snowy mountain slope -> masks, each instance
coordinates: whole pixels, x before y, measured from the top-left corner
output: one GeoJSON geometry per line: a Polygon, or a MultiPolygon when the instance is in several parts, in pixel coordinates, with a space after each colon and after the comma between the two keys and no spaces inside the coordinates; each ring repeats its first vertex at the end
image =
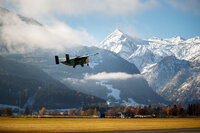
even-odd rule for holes
{"type": "Polygon", "coordinates": [[[148,39],[149,43],[148,49],[149,49],[155,54],[162,56],[162,57],[169,56],[173,55],[179,59],[182,59],[189,60],[194,57],[200,53],[200,37],[197,37],[186,40],[183,39],[179,36],[171,38],[167,39],[163,39],[155,38],[148,39]]]}
{"type": "Polygon", "coordinates": [[[94,103],[105,102],[104,100],[75,91],[69,88],[51,77],[38,68],[28,64],[22,63],[20,63],[16,61],[10,60],[1,56],[0,57],[0,92],[1,90],[0,97],[0,104],[15,105],[15,106],[24,107],[28,106],[30,110],[31,109],[35,109],[33,110],[41,109],[42,107],[51,108],[63,108],[80,107],[81,104],[89,104],[94,103]]]}
{"type": "Polygon", "coordinates": [[[156,63],[162,59],[162,57],[158,55],[154,54],[152,54],[154,53],[145,46],[143,45],[138,45],[138,49],[130,56],[128,57],[128,61],[132,63],[136,64],[136,65],[139,70],[141,70],[142,73],[145,73],[145,69],[151,65],[156,63]]]}
{"type": "MultiPolygon", "coordinates": [[[[71,48],[63,47],[62,52],[55,49],[31,47],[31,45],[27,45],[25,41],[22,45],[20,43],[16,44],[12,41],[12,45],[6,43],[8,42],[0,38],[0,53],[9,58],[25,63],[23,62],[28,63],[36,66],[40,68],[47,73],[52,77],[58,80],[70,88],[72,88],[77,91],[82,92],[102,98],[114,104],[119,104],[124,103],[129,104],[133,103],[140,104],[149,104],[156,103],[160,102],[167,103],[166,101],[155,93],[153,91],[148,85],[145,79],[141,77],[139,78],[132,78],[136,75],[140,73],[136,66],[133,64],[120,57],[116,54],[108,50],[102,49],[95,47],[90,47],[80,46],[77,48],[71,48]],[[62,64],[56,65],[54,56],[57,55],[60,57],[65,57],[66,52],[72,57],[80,56],[95,53],[100,53],[97,55],[89,58],[90,62],[90,66],[83,67],[77,65],[75,69],[72,67],[66,66],[62,64]],[[95,80],[87,79],[87,75],[95,75],[97,76],[95,80]],[[115,79],[110,79],[107,77],[114,78],[112,77],[118,78],[117,83],[115,79]],[[102,80],[102,77],[107,78],[102,80]],[[126,79],[128,77],[131,79],[126,79]]],[[[127,51],[128,47],[134,48],[136,45],[131,44],[131,40],[126,40],[127,36],[122,34],[116,30],[115,34],[111,35],[111,38],[120,38],[124,40],[118,43],[130,42],[130,46],[121,48],[127,51]]],[[[36,92],[31,95],[25,104],[28,105],[32,105],[33,99],[38,98],[34,95],[39,95],[45,93],[44,89],[39,90],[40,94],[36,92]]],[[[13,16],[18,20],[26,21],[26,26],[35,24],[35,22],[30,21],[24,17],[20,17],[18,14],[13,16]]],[[[13,20],[11,24],[16,23],[20,26],[25,22],[17,21],[13,20]]],[[[5,21],[1,26],[6,23],[7,27],[10,24],[5,21]]],[[[114,48],[111,46],[110,48],[116,51],[118,47],[114,48]]],[[[38,26],[43,27],[42,24],[38,26]]],[[[9,10],[7,14],[9,16],[9,10]]],[[[63,92],[63,97],[65,94],[63,92]]],[[[7,18],[6,14],[4,14],[7,18]]]]}
{"type": "Polygon", "coordinates": [[[162,60],[164,57],[169,56],[175,56],[176,58],[191,61],[195,58],[199,57],[200,53],[200,37],[196,37],[186,40],[182,38],[179,36],[174,37],[165,39],[154,37],[151,38],[146,40],[144,39],[136,39],[129,36],[118,30],[116,30],[108,36],[105,40],[100,43],[99,47],[102,48],[115,52],[123,58],[136,65],[141,72],[141,73],[145,73],[148,69],[149,67],[158,62],[162,60]]]}
{"type": "MultiPolygon", "coordinates": [[[[161,102],[168,103],[155,93],[153,91],[148,85],[145,79],[141,77],[139,78],[132,78],[136,75],[140,73],[136,66],[133,64],[120,57],[115,53],[108,50],[102,49],[95,47],[90,47],[80,46],[77,48],[69,48],[63,47],[62,51],[57,50],[43,47],[43,48],[32,47],[24,42],[23,45],[12,42],[12,47],[4,42],[0,38],[0,44],[1,54],[10,58],[24,63],[28,63],[36,66],[40,68],[47,73],[52,77],[60,81],[68,87],[80,92],[80,91],[88,94],[96,96],[117,104],[126,103],[148,104],[161,102]],[[85,66],[83,67],[77,65],[75,69],[72,67],[66,66],[62,64],[56,65],[54,56],[57,55],[60,57],[65,57],[66,52],[72,57],[80,56],[95,53],[100,53],[97,55],[89,58],[90,62],[90,66],[85,66]],[[87,79],[87,75],[95,75],[97,76],[95,80],[87,79]],[[112,78],[116,77],[121,80],[109,79],[108,77],[112,78]],[[20,49],[24,49],[21,52],[16,52],[20,49]],[[143,93],[148,92],[144,97],[143,93]],[[107,78],[102,80],[102,77],[107,78]],[[113,76],[107,76],[111,74],[113,76]],[[129,79],[125,78],[129,77],[129,79]]],[[[126,35],[120,35],[119,31],[115,31],[115,35],[110,35],[113,37],[124,39],[124,40],[120,42],[129,42],[132,40],[126,40],[126,35]]],[[[26,103],[27,105],[31,105],[35,94],[39,95],[35,92],[28,100],[26,103]]],[[[20,17],[16,15],[17,20],[23,19],[25,22],[30,19],[20,17]]],[[[16,23],[20,26],[25,23],[18,21],[14,21],[10,24],[16,23]]],[[[36,24],[29,21],[26,25],[31,25],[36,24]]],[[[130,47],[134,47],[136,46],[130,43],[130,47]]],[[[45,90],[40,90],[40,92],[45,93],[45,90]]],[[[129,48],[122,47],[124,50],[129,48]]],[[[115,51],[117,49],[111,48],[115,51]]],[[[6,24],[9,26],[9,23],[6,24]]],[[[42,25],[39,26],[42,27],[42,25]]]]}
{"type": "Polygon", "coordinates": [[[146,73],[145,77],[149,84],[155,91],[159,91],[160,90],[164,87],[166,83],[174,77],[177,72],[184,68],[186,68],[190,66],[190,63],[188,61],[182,60],[177,59],[175,56],[168,56],[164,58],[159,62],[155,65],[149,73],[146,73]]]}
{"type": "MultiPolygon", "coordinates": [[[[135,104],[146,104],[159,103],[157,102],[164,103],[168,103],[165,101],[152,90],[149,86],[147,82],[142,76],[134,74],[132,75],[128,74],[130,75],[130,78],[126,79],[93,79],[83,80],[84,84],[85,82],[84,87],[82,84],[78,83],[74,83],[74,86],[76,86],[81,89],[80,91],[97,96],[100,96],[108,101],[112,104],[117,104],[122,103],[127,104],[125,103],[130,103],[130,100],[128,99],[133,99],[131,100],[135,101],[135,104]],[[97,85],[94,87],[95,83],[97,85]],[[87,89],[90,88],[92,89],[87,89]]],[[[113,73],[111,74],[116,75],[118,73],[113,73]]],[[[108,75],[112,73],[107,73],[107,75],[108,75]]],[[[99,75],[101,74],[96,74],[99,75]]]]}
{"type": "MultiPolygon", "coordinates": [[[[135,40],[129,36],[128,36],[120,31],[116,29],[112,34],[107,37],[99,46],[101,48],[107,49],[116,53],[123,58],[130,62],[135,64],[149,84],[156,92],[163,91],[162,96],[168,95],[166,99],[171,101],[170,97],[173,97],[173,93],[168,93],[174,91],[170,91],[182,84],[187,81],[177,78],[177,80],[173,80],[174,76],[178,73],[183,69],[188,69],[188,67],[191,67],[189,62],[196,62],[196,63],[200,62],[200,38],[199,36],[192,38],[186,40],[179,36],[164,39],[155,37],[148,39],[140,39],[140,41],[135,40]],[[117,47],[120,46],[120,48],[114,51],[113,48],[117,47]],[[174,87],[168,85],[173,83],[174,87]],[[129,42],[123,41],[125,40],[129,40],[129,42]],[[126,47],[126,49],[121,48],[126,47]],[[131,46],[130,48],[130,44],[132,44],[131,46]],[[123,54],[120,53],[123,52],[123,54]],[[117,31],[117,35],[116,32],[117,31]]],[[[190,72],[184,76],[188,77],[186,78],[191,78],[196,75],[190,75],[190,72]]]]}
{"type": "Polygon", "coordinates": [[[118,29],[115,30],[115,31],[108,36],[105,40],[100,43],[99,47],[105,49],[109,50],[116,53],[122,57],[122,58],[127,59],[128,59],[129,56],[138,48],[137,45],[140,44],[145,44],[145,41],[143,41],[139,39],[134,38],[134,39],[123,33],[118,29]]]}
{"type": "MultiPolygon", "coordinates": [[[[163,89],[160,93],[160,95],[171,101],[180,102],[184,102],[186,103],[196,101],[200,101],[200,73],[197,73],[187,78],[187,80],[180,85],[178,86],[179,85],[173,87],[173,83],[170,83],[165,87],[163,89]],[[176,87],[178,88],[173,88],[176,87]]],[[[177,77],[175,77],[174,79],[175,81],[177,77]]]]}
{"type": "Polygon", "coordinates": [[[181,70],[165,85],[162,90],[158,91],[160,92],[158,93],[166,99],[170,101],[183,102],[192,102],[192,100],[199,100],[200,98],[200,89],[198,83],[199,85],[199,80],[200,64],[198,63],[192,63],[190,67],[189,68],[185,68],[181,70]]]}
{"type": "MultiPolygon", "coordinates": [[[[70,56],[79,55],[84,55],[90,53],[94,53],[98,52],[99,54],[95,56],[89,58],[90,60],[90,67],[86,66],[82,68],[81,66],[77,66],[75,69],[71,67],[62,64],[58,65],[55,65],[54,56],[52,52],[47,51],[35,52],[26,54],[18,55],[8,55],[8,57],[17,60],[24,62],[31,63],[38,66],[46,72],[51,76],[59,80],[71,88],[85,93],[99,97],[111,102],[111,104],[127,103],[131,101],[127,99],[130,98],[138,104],[148,104],[160,102],[168,103],[160,97],[155,93],[153,91],[148,85],[144,78],[140,77],[141,78],[132,78],[124,80],[120,80],[110,79],[109,78],[104,80],[99,77],[97,79],[93,80],[85,78],[88,75],[97,75],[102,73],[109,74],[113,74],[122,73],[119,78],[123,78],[123,74],[133,77],[132,76],[139,73],[138,69],[132,64],[123,59],[112,52],[94,47],[83,47],[76,51],[70,50],[68,52],[70,56]]],[[[64,53],[59,53],[60,57],[64,55],[64,53]]],[[[101,75],[105,77],[107,75],[101,75]]],[[[110,77],[115,77],[114,75],[110,77]]]]}

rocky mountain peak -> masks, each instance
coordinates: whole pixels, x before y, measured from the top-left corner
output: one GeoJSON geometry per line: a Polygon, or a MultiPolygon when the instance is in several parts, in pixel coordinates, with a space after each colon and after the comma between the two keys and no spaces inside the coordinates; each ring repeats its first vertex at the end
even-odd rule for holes
{"type": "Polygon", "coordinates": [[[123,35],[124,34],[121,30],[117,28],[118,29],[116,29],[110,34],[115,35],[123,35]]]}

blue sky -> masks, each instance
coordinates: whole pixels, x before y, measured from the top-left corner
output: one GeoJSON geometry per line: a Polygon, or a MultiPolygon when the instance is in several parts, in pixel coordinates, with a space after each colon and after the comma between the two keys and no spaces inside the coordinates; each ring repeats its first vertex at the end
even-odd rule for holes
{"type": "Polygon", "coordinates": [[[51,21],[57,21],[61,22],[65,24],[74,30],[87,32],[90,36],[94,37],[97,42],[103,41],[102,40],[117,28],[126,33],[132,36],[135,36],[141,38],[149,38],[153,36],[164,38],[170,38],[174,36],[180,36],[186,39],[191,38],[196,36],[200,36],[200,0],[61,0],[57,1],[53,0],[37,0],[33,1],[21,0],[5,0],[0,0],[0,4],[4,7],[8,8],[17,12],[22,15],[34,18],[44,24],[51,25],[51,21]]]}
{"type": "MultiPolygon", "coordinates": [[[[68,24],[74,28],[79,28],[81,27],[86,28],[89,33],[95,36],[95,37],[98,41],[102,41],[103,39],[117,28],[118,28],[124,32],[129,32],[126,34],[131,34],[132,36],[136,36],[140,38],[149,38],[153,36],[159,37],[162,38],[169,38],[175,36],[180,36],[186,39],[191,38],[196,36],[200,36],[200,13],[198,14],[194,14],[193,12],[189,11],[183,11],[175,8],[166,3],[167,2],[162,1],[160,6],[146,12],[137,15],[133,14],[130,14],[122,16],[106,16],[99,14],[98,15],[92,14],[87,16],[69,17],[61,20],[68,24]],[[127,30],[130,29],[131,31],[127,30]]],[[[199,7],[200,9],[200,4],[199,7]]]]}

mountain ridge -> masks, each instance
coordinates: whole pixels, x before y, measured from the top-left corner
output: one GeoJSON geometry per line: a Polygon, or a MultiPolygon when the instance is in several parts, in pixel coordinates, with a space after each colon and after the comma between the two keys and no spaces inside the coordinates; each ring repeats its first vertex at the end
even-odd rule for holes
{"type": "Polygon", "coordinates": [[[22,107],[28,106],[31,109],[35,110],[40,109],[43,107],[45,107],[49,109],[62,108],[66,108],[79,107],[83,105],[81,104],[88,104],[92,103],[105,102],[104,100],[97,98],[93,96],[87,95],[70,89],[58,81],[52,78],[41,70],[28,64],[20,63],[19,62],[7,59],[4,57],[0,56],[0,91],[1,89],[0,98],[0,103],[3,104],[13,105],[17,106],[22,107]]]}
{"type": "MultiPolygon", "coordinates": [[[[25,44],[21,45],[22,49],[27,52],[21,53],[15,52],[15,54],[9,52],[10,48],[13,50],[18,50],[19,47],[16,46],[14,41],[12,47],[5,47],[8,45],[0,42],[2,44],[0,48],[8,58],[14,59],[18,61],[23,62],[29,63],[38,67],[56,79],[78,91],[86,92],[88,94],[98,96],[105,99],[109,101],[126,103],[132,101],[133,103],[146,104],[150,104],[162,101],[166,102],[156,94],[148,84],[145,79],[145,74],[150,73],[157,67],[159,66],[158,70],[162,70],[162,66],[157,64],[162,61],[171,56],[177,58],[174,64],[184,59],[187,60],[186,62],[191,59],[198,61],[199,42],[199,38],[185,40],[180,37],[176,37],[169,39],[162,39],[154,37],[151,41],[147,39],[143,39],[133,38],[125,34],[119,30],[115,30],[113,34],[112,32],[99,46],[100,48],[95,47],[91,47],[81,46],[75,49],[63,48],[64,49],[62,52],[54,49],[32,49],[25,44]],[[75,69],[63,65],[55,66],[54,56],[57,55],[60,57],[65,55],[64,51],[71,55],[69,56],[83,55],[96,52],[101,54],[94,57],[90,57],[90,66],[81,68],[79,65],[75,69]],[[93,75],[97,76],[104,74],[119,74],[120,72],[133,78],[126,80],[121,80],[117,82],[113,79],[104,81],[98,80],[97,81],[85,79],[85,75],[93,75]],[[141,98],[143,94],[139,92],[142,91],[147,92],[146,98],[141,98]],[[122,92],[125,87],[129,89],[126,91],[131,93],[130,94],[122,92]],[[134,75],[142,73],[143,74],[138,77],[134,75]],[[149,98],[155,99],[151,102],[149,98]],[[111,97],[111,93],[113,96],[116,91],[115,96],[111,97]],[[122,99],[118,100],[120,96],[122,99]],[[123,85],[125,84],[129,86],[123,85]]],[[[169,76],[171,79],[179,70],[171,70],[163,76],[169,76]]],[[[18,16],[15,16],[24,21],[29,21],[18,16]]],[[[162,82],[164,83],[160,86],[165,86],[166,82],[162,82]]],[[[165,63],[170,64],[170,61],[165,63]]],[[[156,79],[155,82],[159,82],[156,79]]]]}
{"type": "MultiPolygon", "coordinates": [[[[200,62],[200,37],[198,36],[193,38],[185,39],[179,36],[176,36],[171,38],[162,38],[154,37],[147,39],[140,39],[146,41],[145,45],[136,42],[122,43],[119,37],[116,39],[109,38],[100,44],[99,47],[112,51],[116,53],[123,58],[130,62],[135,64],[141,73],[148,82],[153,89],[158,92],[161,96],[166,97],[165,99],[171,101],[175,100],[170,97],[173,97],[173,93],[167,93],[168,90],[170,92],[170,88],[168,85],[178,73],[182,71],[182,69],[187,69],[191,67],[191,63],[197,63],[196,68],[200,62]],[[122,50],[123,54],[120,53],[121,48],[117,52],[105,46],[112,44],[112,47],[115,47],[115,45],[123,45],[129,49],[126,53],[126,50],[122,50]],[[129,47],[129,43],[136,45],[133,49],[129,47]],[[167,58],[171,58],[171,61],[167,61],[167,58]],[[160,90],[164,93],[159,93],[160,90]],[[182,62],[182,64],[178,63],[182,62]]],[[[124,38],[124,40],[128,39],[133,41],[130,36],[125,36],[128,38],[124,38]]],[[[184,100],[179,97],[179,101],[189,102],[186,100],[184,100]]],[[[195,79],[192,75],[188,75],[190,79],[195,79]]],[[[183,81],[179,84],[183,84],[188,81],[186,81],[180,80],[183,81]]],[[[194,74],[197,76],[199,70],[194,74]]],[[[196,79],[191,81],[197,82],[196,79]]],[[[180,81],[178,78],[176,81],[180,81]]],[[[198,99],[197,97],[193,97],[198,99]]]]}

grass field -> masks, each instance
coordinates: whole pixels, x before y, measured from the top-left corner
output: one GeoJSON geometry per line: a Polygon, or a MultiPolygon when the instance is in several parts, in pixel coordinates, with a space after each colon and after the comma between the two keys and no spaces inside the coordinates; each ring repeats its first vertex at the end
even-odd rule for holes
{"type": "Polygon", "coordinates": [[[187,128],[195,128],[200,127],[200,118],[162,118],[140,119],[70,119],[56,118],[58,119],[50,118],[0,118],[0,132],[84,132],[105,131],[111,131],[132,130],[139,130],[160,129],[168,129],[187,128]]]}

